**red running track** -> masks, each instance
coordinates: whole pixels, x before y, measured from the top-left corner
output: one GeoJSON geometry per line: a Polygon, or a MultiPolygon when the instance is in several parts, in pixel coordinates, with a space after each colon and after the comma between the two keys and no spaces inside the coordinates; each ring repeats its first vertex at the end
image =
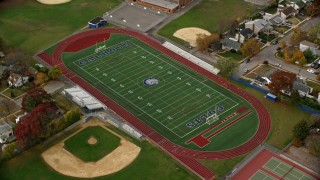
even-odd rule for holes
{"type": "Polygon", "coordinates": [[[197,159],[212,159],[212,160],[232,158],[246,153],[254,149],[264,141],[270,132],[271,126],[271,121],[270,116],[266,108],[253,96],[244,91],[218,76],[214,75],[210,72],[189,61],[181,56],[164,47],[154,40],[140,33],[125,29],[119,29],[115,28],[103,29],[89,30],[73,35],[61,41],[57,46],[51,56],[50,56],[44,52],[37,54],[37,56],[51,66],[58,65],[62,70],[65,76],[88,92],[93,95],[120,116],[134,127],[143,133],[147,137],[158,145],[173,157],[199,176],[204,179],[214,179],[215,174],[196,160],[197,159]],[[247,142],[235,148],[217,152],[213,152],[193,150],[182,147],[171,142],[158,133],[125,109],[112,100],[106,95],[102,93],[90,84],[65,67],[61,58],[63,52],[66,52],[66,49],[79,49],[78,46],[85,47],[92,45],[92,43],[80,40],[85,39],[89,39],[89,37],[103,37],[112,33],[129,35],[136,38],[185,65],[223,87],[227,90],[231,91],[249,102],[255,109],[259,118],[259,126],[256,134],[247,142]],[[81,45],[75,42],[82,42],[81,45]]]}

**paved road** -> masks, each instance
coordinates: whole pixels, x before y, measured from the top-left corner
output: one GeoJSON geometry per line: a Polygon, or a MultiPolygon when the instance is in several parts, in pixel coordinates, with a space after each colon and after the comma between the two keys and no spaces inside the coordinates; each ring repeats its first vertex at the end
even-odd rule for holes
{"type": "MultiPolygon", "coordinates": [[[[283,69],[299,74],[300,67],[296,65],[291,64],[281,60],[275,57],[274,54],[276,50],[279,45],[270,45],[264,49],[259,53],[256,56],[252,57],[250,63],[247,64],[243,63],[240,65],[236,74],[238,76],[239,76],[243,75],[244,71],[244,69],[251,69],[266,60],[271,64],[281,63],[283,69]]],[[[320,24],[320,17],[316,17],[306,22],[301,26],[302,30],[306,30],[311,27],[316,26],[314,25],[320,24]]],[[[316,75],[309,73],[304,69],[301,69],[300,74],[301,75],[307,78],[311,79],[316,80],[316,75]]],[[[292,31],[291,31],[286,36],[281,39],[281,40],[285,40],[288,44],[290,37],[293,33],[292,31]]]]}

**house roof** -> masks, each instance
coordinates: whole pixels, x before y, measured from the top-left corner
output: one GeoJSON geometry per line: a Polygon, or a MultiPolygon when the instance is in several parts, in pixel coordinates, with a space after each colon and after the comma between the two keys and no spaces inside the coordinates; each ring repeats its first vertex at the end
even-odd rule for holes
{"type": "Polygon", "coordinates": [[[91,24],[97,24],[101,22],[102,21],[104,21],[104,19],[100,17],[97,17],[88,22],[91,24]]]}
{"type": "Polygon", "coordinates": [[[297,81],[294,81],[293,85],[293,89],[301,91],[305,93],[309,93],[311,89],[311,87],[310,87],[305,84],[304,83],[304,82],[300,80],[295,80],[297,81]]]}
{"type": "Polygon", "coordinates": [[[178,7],[180,5],[174,1],[170,0],[142,0],[140,1],[144,2],[158,6],[170,9],[174,9],[178,7]]]}
{"type": "Polygon", "coordinates": [[[268,22],[266,20],[262,19],[255,19],[253,22],[256,27],[260,29],[267,28],[267,29],[272,28],[268,22]]]}
{"type": "Polygon", "coordinates": [[[0,124],[0,134],[5,133],[12,130],[12,128],[9,124],[5,123],[4,124],[0,124]]]}
{"type": "Polygon", "coordinates": [[[293,3],[297,5],[299,8],[303,8],[306,4],[301,0],[288,0],[289,3],[293,3]]]}
{"type": "Polygon", "coordinates": [[[241,43],[238,42],[230,39],[228,38],[226,38],[222,40],[222,43],[223,45],[228,47],[232,49],[239,50],[241,46],[241,43]]]}
{"type": "Polygon", "coordinates": [[[303,40],[304,41],[300,42],[300,44],[310,47],[317,49],[319,48],[319,45],[316,44],[309,41],[303,40]]]}
{"type": "Polygon", "coordinates": [[[275,24],[280,24],[285,21],[284,20],[280,15],[279,15],[277,15],[273,17],[269,20],[272,24],[277,25],[275,24]]]}
{"type": "Polygon", "coordinates": [[[287,16],[290,15],[290,14],[295,12],[296,10],[291,6],[289,6],[285,8],[280,11],[287,16]]]}
{"type": "Polygon", "coordinates": [[[246,28],[242,30],[241,29],[240,34],[242,34],[244,37],[249,38],[253,33],[253,32],[250,28],[246,28]]]}
{"type": "Polygon", "coordinates": [[[18,81],[21,76],[21,75],[15,73],[11,73],[8,79],[8,81],[9,81],[13,84],[14,84],[18,81]]]}

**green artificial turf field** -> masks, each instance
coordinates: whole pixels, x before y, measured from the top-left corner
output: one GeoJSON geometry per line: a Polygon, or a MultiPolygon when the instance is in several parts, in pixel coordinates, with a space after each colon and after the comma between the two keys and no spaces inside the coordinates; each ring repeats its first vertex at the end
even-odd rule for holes
{"type": "Polygon", "coordinates": [[[118,146],[120,142],[120,138],[111,133],[99,126],[91,126],[93,127],[88,127],[77,134],[73,136],[64,142],[65,144],[64,148],[85,162],[95,162],[99,160],[118,147],[118,146]],[[97,139],[97,143],[93,145],[91,145],[87,142],[88,140],[91,136],[97,139]]]}
{"type": "MultiPolygon", "coordinates": [[[[203,150],[201,148],[192,143],[186,145],[186,142],[213,125],[217,124],[243,107],[247,107],[247,112],[252,112],[238,122],[214,136],[209,140],[214,143],[209,144],[203,149],[217,151],[228,149],[241,145],[250,139],[255,133],[258,127],[258,117],[251,105],[243,99],[183,65],[175,60],[134,38],[124,35],[112,34],[110,38],[104,42],[77,52],[64,52],[62,58],[67,67],[86,80],[102,92],[167,138],[171,141],[185,147],[192,149],[203,150]],[[207,117],[217,112],[220,119],[209,125],[206,122],[207,117]],[[103,46],[107,46],[104,52],[109,51],[109,53],[95,53],[96,46],[103,46]]],[[[238,118],[240,115],[230,118],[209,131],[207,134],[213,133],[238,118]]]]}

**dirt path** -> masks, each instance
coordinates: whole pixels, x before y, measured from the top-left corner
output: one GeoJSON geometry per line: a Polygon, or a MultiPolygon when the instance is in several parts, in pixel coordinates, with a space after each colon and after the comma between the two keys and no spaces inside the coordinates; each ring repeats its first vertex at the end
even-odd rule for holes
{"type": "Polygon", "coordinates": [[[42,156],[46,163],[58,172],[65,175],[74,177],[85,178],[91,178],[101,176],[103,176],[117,172],[121,170],[133,162],[139,154],[140,148],[134,144],[115,133],[104,127],[103,123],[97,120],[92,120],[82,125],[82,128],[67,138],[52,147],[43,153],[42,156]],[[107,130],[112,133],[121,138],[119,147],[114,150],[98,161],[96,162],[90,162],[88,163],[84,162],[63,148],[64,144],[64,141],[71,137],[80,131],[89,126],[96,126],[99,125],[107,130]]]}

